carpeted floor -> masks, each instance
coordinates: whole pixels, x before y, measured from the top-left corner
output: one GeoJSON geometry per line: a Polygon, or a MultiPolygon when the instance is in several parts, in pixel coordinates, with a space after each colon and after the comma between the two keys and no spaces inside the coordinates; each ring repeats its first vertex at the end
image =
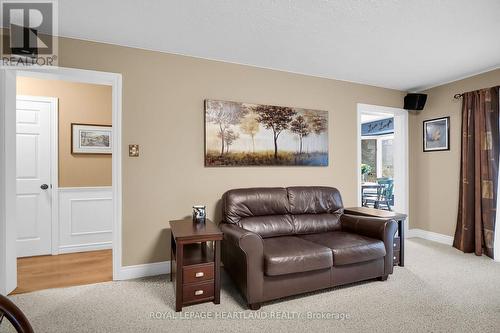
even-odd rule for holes
{"type": "MultiPolygon", "coordinates": [[[[407,243],[406,267],[395,267],[395,273],[385,282],[373,281],[292,297],[266,304],[257,313],[245,309],[243,300],[227,278],[223,278],[220,306],[208,303],[185,307],[182,315],[173,310],[174,299],[172,286],[165,276],[118,282],[109,282],[84,286],[47,290],[10,297],[28,316],[37,332],[157,332],[161,331],[178,332],[213,332],[217,331],[238,332],[256,331],[297,332],[400,332],[500,332],[500,264],[489,259],[459,252],[451,247],[419,239],[409,239],[407,243]]],[[[0,330],[6,329],[5,320],[0,330]]]]}

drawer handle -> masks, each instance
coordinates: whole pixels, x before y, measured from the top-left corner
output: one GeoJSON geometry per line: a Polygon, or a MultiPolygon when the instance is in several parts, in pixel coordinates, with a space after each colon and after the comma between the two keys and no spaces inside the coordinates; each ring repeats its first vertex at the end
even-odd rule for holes
{"type": "Polygon", "coordinates": [[[396,257],[394,255],[393,259],[396,260],[396,257]]]}
{"type": "Polygon", "coordinates": [[[398,245],[395,243],[394,242],[393,247],[396,247],[398,245]]]}
{"type": "Polygon", "coordinates": [[[196,272],[195,275],[196,278],[199,278],[204,276],[204,272],[196,272]]]}
{"type": "Polygon", "coordinates": [[[196,290],[194,294],[197,296],[201,295],[205,292],[202,290],[196,290]]]}

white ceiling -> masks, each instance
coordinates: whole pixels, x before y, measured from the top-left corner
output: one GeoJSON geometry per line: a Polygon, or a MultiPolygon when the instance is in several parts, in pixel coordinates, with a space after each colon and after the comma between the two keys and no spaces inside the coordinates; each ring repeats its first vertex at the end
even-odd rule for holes
{"type": "Polygon", "coordinates": [[[500,0],[300,0],[151,0],[147,1],[129,0],[60,0],[59,5],[59,29],[62,36],[72,37],[249,65],[368,84],[402,90],[415,91],[495,68],[500,65],[500,0]]]}

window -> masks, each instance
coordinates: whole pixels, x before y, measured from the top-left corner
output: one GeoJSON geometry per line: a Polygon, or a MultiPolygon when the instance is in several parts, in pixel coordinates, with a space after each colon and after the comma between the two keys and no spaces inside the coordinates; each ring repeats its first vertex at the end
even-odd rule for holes
{"type": "Polygon", "coordinates": [[[390,178],[394,178],[393,152],[393,139],[391,138],[389,139],[381,139],[382,158],[381,163],[381,176],[383,177],[390,178]]]}
{"type": "Polygon", "coordinates": [[[393,142],[394,134],[389,135],[362,137],[361,143],[362,155],[362,163],[371,166],[371,173],[366,176],[365,181],[370,182],[376,182],[377,178],[387,177],[388,178],[394,178],[393,142]]]}
{"type": "Polygon", "coordinates": [[[375,182],[377,177],[377,139],[363,139],[361,143],[362,155],[362,163],[370,166],[371,172],[366,176],[365,181],[371,182],[375,182]]]}

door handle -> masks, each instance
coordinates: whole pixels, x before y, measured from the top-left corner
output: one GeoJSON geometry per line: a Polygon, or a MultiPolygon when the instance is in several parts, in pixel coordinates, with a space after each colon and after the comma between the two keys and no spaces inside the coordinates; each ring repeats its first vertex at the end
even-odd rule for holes
{"type": "Polygon", "coordinates": [[[47,190],[49,186],[47,184],[43,184],[39,187],[43,190],[47,190]]]}

